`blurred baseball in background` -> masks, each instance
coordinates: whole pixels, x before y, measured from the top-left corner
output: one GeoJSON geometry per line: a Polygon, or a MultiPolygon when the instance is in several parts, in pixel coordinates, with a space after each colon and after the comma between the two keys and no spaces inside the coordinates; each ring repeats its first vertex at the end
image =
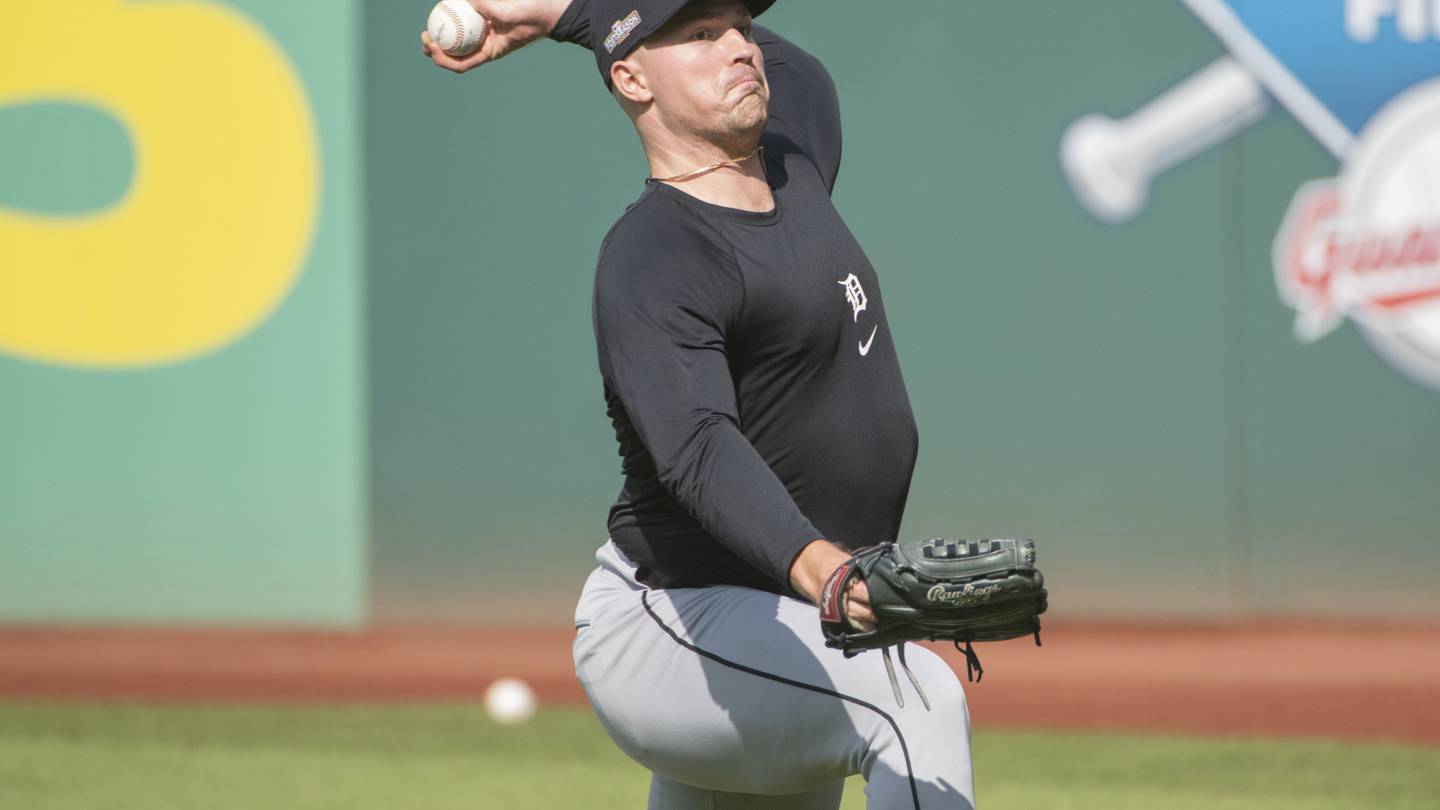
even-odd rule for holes
{"type": "Polygon", "coordinates": [[[509,725],[517,725],[525,722],[536,712],[537,700],[533,691],[525,681],[511,677],[497,679],[487,690],[484,697],[484,705],[489,716],[498,723],[509,725]]]}

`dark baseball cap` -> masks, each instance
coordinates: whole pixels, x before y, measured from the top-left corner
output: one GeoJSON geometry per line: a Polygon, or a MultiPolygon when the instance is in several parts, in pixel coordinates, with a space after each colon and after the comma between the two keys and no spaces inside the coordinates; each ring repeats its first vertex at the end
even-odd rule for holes
{"type": "MultiPolygon", "coordinates": [[[[643,41],[662,27],[693,0],[593,0],[591,7],[590,31],[598,68],[608,90],[611,84],[610,69],[613,64],[626,58],[643,41]]],[[[776,0],[740,0],[748,9],[752,17],[757,17],[773,4],[776,0]]]]}

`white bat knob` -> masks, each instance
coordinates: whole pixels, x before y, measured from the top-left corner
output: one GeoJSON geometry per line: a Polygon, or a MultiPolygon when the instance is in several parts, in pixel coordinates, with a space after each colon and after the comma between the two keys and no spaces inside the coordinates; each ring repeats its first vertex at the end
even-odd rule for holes
{"type": "Polygon", "coordinates": [[[1240,65],[1228,57],[1216,61],[1129,116],[1118,121],[1102,115],[1087,115],[1069,126],[1061,139],[1061,165],[1079,201],[1097,218],[1110,223],[1124,222],[1142,211],[1153,179],[1166,169],[1233,134],[1263,116],[1270,104],[1260,84],[1240,65]]]}

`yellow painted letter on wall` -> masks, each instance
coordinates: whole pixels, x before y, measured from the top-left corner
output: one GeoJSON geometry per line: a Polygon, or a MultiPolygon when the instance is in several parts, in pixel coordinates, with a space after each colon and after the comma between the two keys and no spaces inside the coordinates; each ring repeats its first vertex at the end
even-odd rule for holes
{"type": "Polygon", "coordinates": [[[112,114],[129,132],[135,155],[134,177],[127,194],[114,207],[81,216],[50,216],[0,207],[0,351],[32,360],[80,367],[123,368],[182,361],[224,347],[253,329],[279,305],[304,264],[317,217],[318,157],[312,112],[295,68],[271,37],[250,19],[220,4],[204,2],[123,2],[119,0],[72,0],[62,8],[43,0],[10,0],[0,5],[0,105],[52,102],[92,105],[112,114]]]}

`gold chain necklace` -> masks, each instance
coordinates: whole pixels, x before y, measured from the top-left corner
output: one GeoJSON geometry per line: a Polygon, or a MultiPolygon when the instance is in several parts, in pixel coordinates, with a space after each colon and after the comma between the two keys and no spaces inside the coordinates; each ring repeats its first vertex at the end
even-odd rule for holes
{"type": "Polygon", "coordinates": [[[728,165],[736,165],[753,157],[764,148],[758,145],[751,153],[740,157],[728,159],[711,165],[669,177],[659,178],[652,176],[646,178],[646,182],[676,182],[688,180],[728,165]]]}

